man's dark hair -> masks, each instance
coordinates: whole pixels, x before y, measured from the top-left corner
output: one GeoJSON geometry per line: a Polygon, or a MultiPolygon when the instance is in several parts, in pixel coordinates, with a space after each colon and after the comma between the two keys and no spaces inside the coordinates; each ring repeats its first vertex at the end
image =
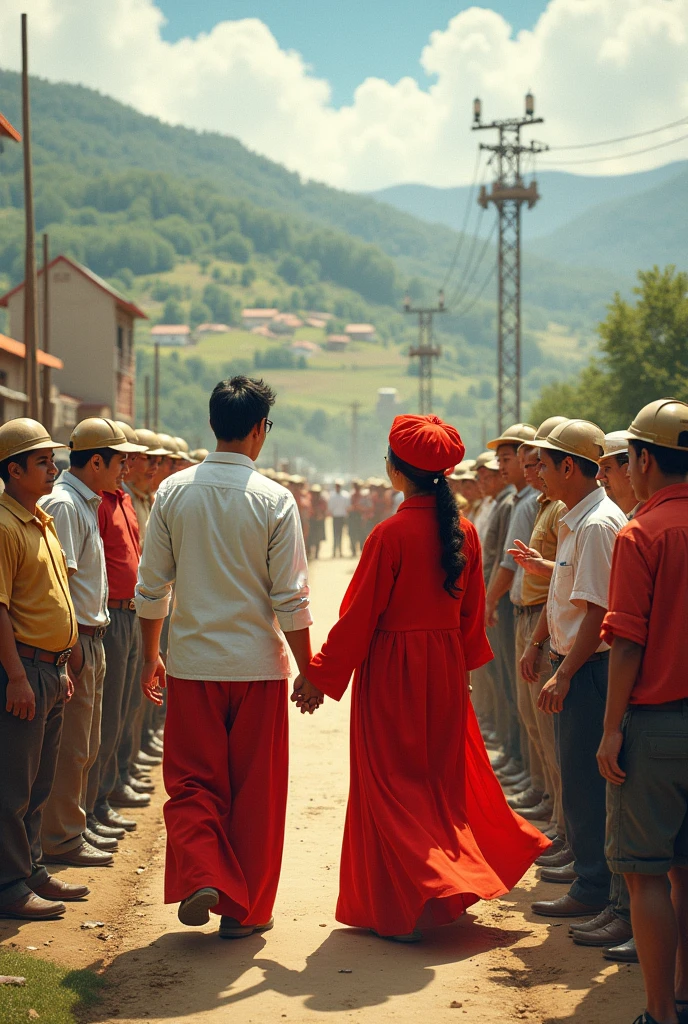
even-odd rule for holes
{"type": "MultiPolygon", "coordinates": [[[[638,458],[644,448],[654,458],[661,473],[667,476],[685,476],[688,472],[688,451],[682,451],[652,444],[644,441],[632,439],[628,442],[632,445],[638,458]]],[[[680,434],[678,439],[679,443],[688,447],[688,430],[680,434]]]]}
{"type": "Polygon", "coordinates": [[[579,468],[583,476],[589,479],[595,479],[598,469],[598,464],[583,457],[571,454],[555,449],[546,449],[552,460],[557,467],[561,465],[565,458],[569,457],[579,468]]]}
{"type": "Polygon", "coordinates": [[[107,466],[109,466],[112,459],[116,454],[121,454],[110,448],[97,448],[81,451],[70,451],[70,467],[80,469],[84,468],[93,456],[100,455],[107,466]]]}
{"type": "Polygon", "coordinates": [[[10,482],[11,478],[9,471],[9,467],[10,463],[18,463],[25,471],[28,464],[28,457],[31,452],[22,452],[22,453],[12,456],[0,462],[0,478],[6,486],[10,482]]]}
{"type": "Polygon", "coordinates": [[[217,440],[229,442],[246,438],[252,429],[263,420],[267,418],[276,398],[274,390],[262,380],[257,380],[240,375],[220,382],[214,388],[209,403],[210,425],[217,440]]]}
{"type": "Polygon", "coordinates": [[[629,457],[627,452],[618,452],[614,453],[614,457],[619,467],[629,464],[629,457]]]}

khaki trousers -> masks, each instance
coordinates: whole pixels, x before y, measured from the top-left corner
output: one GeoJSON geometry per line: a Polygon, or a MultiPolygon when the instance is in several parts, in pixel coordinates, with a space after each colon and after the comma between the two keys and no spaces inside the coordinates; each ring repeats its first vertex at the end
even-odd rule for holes
{"type": "Polygon", "coordinates": [[[559,835],[565,835],[565,830],[561,791],[561,776],[556,753],[554,725],[554,716],[544,714],[538,709],[537,704],[541,690],[552,674],[549,658],[549,644],[545,645],[540,657],[541,666],[538,682],[529,684],[520,674],[520,660],[530,641],[541,611],[542,605],[525,608],[516,618],[516,671],[518,690],[518,710],[528,736],[531,761],[531,776],[534,788],[542,789],[549,794],[554,804],[553,821],[559,835]]]}
{"type": "Polygon", "coordinates": [[[79,639],[84,655],[84,663],[75,683],[75,693],[65,706],[62,735],[54,783],[43,817],[42,834],[43,851],[50,855],[62,854],[79,846],[86,828],[86,806],[88,775],[97,757],[100,743],[102,697],[105,672],[105,659],[102,641],[81,634],[79,639]]]}

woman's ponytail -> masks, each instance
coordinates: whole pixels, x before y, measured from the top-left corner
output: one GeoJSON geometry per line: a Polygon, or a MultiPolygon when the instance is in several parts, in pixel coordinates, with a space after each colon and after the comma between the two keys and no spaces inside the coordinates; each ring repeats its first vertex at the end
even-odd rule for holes
{"type": "Polygon", "coordinates": [[[441,557],[441,565],[446,575],[443,586],[451,597],[457,598],[460,591],[458,583],[466,563],[466,557],[463,551],[465,536],[460,524],[460,511],[444,473],[430,473],[417,469],[398,458],[390,448],[388,452],[388,458],[392,465],[412,482],[419,490],[436,495],[436,502],[439,536],[442,550],[441,557]]]}

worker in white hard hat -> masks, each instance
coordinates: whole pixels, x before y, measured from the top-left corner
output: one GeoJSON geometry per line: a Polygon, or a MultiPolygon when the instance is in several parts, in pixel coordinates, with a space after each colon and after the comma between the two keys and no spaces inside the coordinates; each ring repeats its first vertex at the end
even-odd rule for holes
{"type": "Polygon", "coordinates": [[[70,884],[50,875],[42,862],[41,835],[42,809],[55,776],[65,705],[71,689],[64,667],[77,640],[76,617],[70,595],[62,549],[51,517],[38,506],[38,500],[51,492],[58,473],[52,454],[58,446],[41,423],[24,417],[0,425],[0,478],[6,487],[0,498],[0,690],[4,696],[0,719],[0,837],[0,917],[27,920],[44,920],[63,916],[66,902],[87,896],[88,886],[70,884]]]}
{"type": "Polygon", "coordinates": [[[600,460],[597,477],[609,497],[618,505],[630,519],[638,507],[638,502],[633,489],[628,469],[629,461],[627,431],[615,431],[605,434],[604,442],[604,453],[600,460]]]}
{"type": "Polygon", "coordinates": [[[609,592],[609,608],[602,625],[603,640],[611,644],[609,680],[603,737],[597,754],[600,771],[608,786],[607,857],[611,871],[623,873],[629,889],[635,941],[646,990],[646,1010],[640,1019],[649,1024],[688,1018],[688,672],[688,631],[686,627],[686,581],[688,577],[688,403],[666,398],[648,404],[637,414],[627,432],[630,478],[641,507],[619,533],[614,552],[609,592]]]}

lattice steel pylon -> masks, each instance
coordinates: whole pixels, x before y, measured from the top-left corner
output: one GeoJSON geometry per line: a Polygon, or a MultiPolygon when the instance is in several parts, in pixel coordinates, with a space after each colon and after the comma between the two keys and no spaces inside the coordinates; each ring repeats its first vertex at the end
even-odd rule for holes
{"type": "Polygon", "coordinates": [[[433,314],[446,312],[444,304],[444,294],[440,290],[438,307],[412,307],[408,295],[404,301],[404,312],[412,314],[417,314],[419,319],[419,341],[417,346],[412,346],[409,350],[409,358],[419,358],[419,411],[421,415],[432,413],[432,376],[433,360],[439,358],[441,354],[441,347],[433,345],[433,314]]]}
{"type": "Polygon", "coordinates": [[[521,169],[521,156],[525,153],[535,155],[546,150],[548,146],[532,141],[528,147],[521,144],[521,128],[543,122],[543,118],[534,118],[534,97],[528,92],[525,117],[493,121],[489,125],[481,122],[481,100],[475,99],[473,130],[493,129],[499,131],[499,143],[492,145],[479,144],[481,149],[491,152],[496,163],[496,177],[489,191],[482,185],[477,201],[484,209],[492,202],[497,209],[499,221],[498,266],[498,381],[497,400],[498,428],[500,432],[507,426],[521,420],[521,208],[525,202],[531,209],[540,198],[535,180],[526,188],[521,169]]]}

